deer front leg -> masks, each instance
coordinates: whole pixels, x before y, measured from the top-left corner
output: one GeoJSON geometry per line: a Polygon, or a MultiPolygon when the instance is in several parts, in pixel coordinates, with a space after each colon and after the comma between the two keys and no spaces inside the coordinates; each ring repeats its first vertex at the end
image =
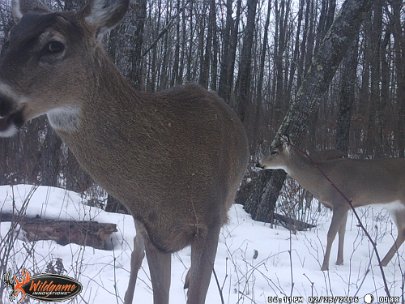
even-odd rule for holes
{"type": "Polygon", "coordinates": [[[188,297],[187,304],[204,304],[211,277],[215,259],[218,243],[220,229],[220,225],[215,225],[217,226],[209,228],[205,235],[197,235],[191,246],[191,267],[187,275],[186,284],[188,287],[188,297]]]}
{"type": "Polygon", "coordinates": [[[145,255],[145,248],[144,237],[142,236],[141,229],[140,225],[136,222],[135,223],[137,234],[134,239],[134,248],[131,255],[131,264],[130,277],[127,290],[125,294],[124,304],[132,304],[135,287],[138,274],[140,268],[142,264],[143,259],[145,255]]]}
{"type": "Polygon", "coordinates": [[[347,221],[348,211],[346,211],[342,217],[338,232],[339,239],[338,248],[338,253],[337,258],[336,265],[343,265],[344,257],[344,240],[346,229],[346,225],[347,221]]]}
{"type": "Polygon", "coordinates": [[[169,292],[171,280],[171,254],[162,252],[152,244],[149,238],[144,235],[145,239],[145,243],[146,255],[150,272],[152,284],[153,294],[153,304],[169,304],[169,292]]]}
{"type": "Polygon", "coordinates": [[[333,210],[333,214],[332,219],[327,235],[327,242],[326,249],[323,262],[321,269],[323,271],[329,270],[329,264],[331,247],[333,242],[340,227],[343,217],[344,214],[348,211],[342,208],[334,208],[333,210]]]}

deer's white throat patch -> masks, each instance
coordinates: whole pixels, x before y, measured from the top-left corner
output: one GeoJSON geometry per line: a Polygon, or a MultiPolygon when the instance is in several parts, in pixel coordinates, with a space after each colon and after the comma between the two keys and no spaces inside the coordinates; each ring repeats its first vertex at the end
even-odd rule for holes
{"type": "Polygon", "coordinates": [[[80,107],[62,107],[51,110],[47,113],[48,118],[51,125],[54,129],[67,132],[72,132],[77,131],[80,125],[80,107]]]}

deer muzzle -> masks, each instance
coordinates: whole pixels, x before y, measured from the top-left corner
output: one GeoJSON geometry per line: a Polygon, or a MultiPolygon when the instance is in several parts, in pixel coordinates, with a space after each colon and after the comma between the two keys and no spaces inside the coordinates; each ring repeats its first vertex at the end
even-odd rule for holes
{"type": "Polygon", "coordinates": [[[255,166],[256,170],[260,170],[258,171],[265,169],[265,166],[261,164],[263,163],[259,162],[255,164],[255,166]]]}
{"type": "Polygon", "coordinates": [[[16,106],[17,104],[13,99],[6,95],[0,92],[0,137],[9,137],[14,135],[17,131],[24,123],[22,112],[22,110],[18,110],[16,106]]]}

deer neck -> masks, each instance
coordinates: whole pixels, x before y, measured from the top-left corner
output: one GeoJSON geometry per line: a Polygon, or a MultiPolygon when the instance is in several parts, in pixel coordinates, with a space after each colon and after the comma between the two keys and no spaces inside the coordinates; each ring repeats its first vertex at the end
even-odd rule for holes
{"type": "MultiPolygon", "coordinates": [[[[101,126],[107,122],[111,122],[115,120],[119,121],[120,112],[131,110],[135,113],[137,108],[142,108],[143,100],[140,96],[140,93],[133,89],[130,83],[124,78],[113,64],[105,55],[101,55],[93,64],[94,68],[87,77],[88,79],[86,86],[81,91],[79,100],[67,101],[63,106],[50,110],[47,115],[51,125],[59,134],[62,138],[72,137],[76,137],[81,134],[89,131],[82,128],[92,122],[101,126]],[[99,113],[98,117],[94,117],[94,113],[99,113]]],[[[126,123],[121,120],[120,123],[126,123]]]]}
{"type": "MultiPolygon", "coordinates": [[[[74,107],[62,109],[63,113],[48,114],[53,125],[59,123],[55,129],[58,134],[67,145],[83,168],[88,172],[95,181],[127,206],[133,197],[126,197],[135,193],[139,193],[138,184],[134,180],[133,171],[127,168],[137,168],[142,165],[138,160],[147,153],[142,145],[137,143],[137,139],[147,137],[141,132],[145,132],[145,125],[154,124],[151,120],[155,119],[153,115],[149,115],[153,102],[145,98],[146,94],[134,90],[131,86],[112,64],[107,59],[98,65],[98,71],[93,71],[94,75],[91,79],[90,85],[83,94],[83,99],[74,107]],[[128,191],[122,191],[119,185],[128,187],[128,191]],[[128,147],[133,145],[137,148],[130,148],[130,154],[128,147]],[[134,181],[128,186],[130,180],[134,181]]],[[[139,218],[146,206],[141,204],[133,204],[130,209],[131,213],[139,218]]],[[[142,173],[142,168],[136,171],[142,173]]]]}
{"type": "MultiPolygon", "coordinates": [[[[142,94],[134,89],[130,82],[123,76],[121,74],[112,62],[105,56],[103,56],[98,65],[98,70],[94,74],[95,81],[93,84],[93,89],[94,95],[88,101],[92,104],[96,104],[100,107],[102,103],[107,107],[123,105],[129,105],[133,108],[140,107],[144,105],[143,99],[141,97],[142,94]]],[[[120,108],[123,112],[125,109],[120,108]]]]}
{"type": "Polygon", "coordinates": [[[302,187],[314,194],[318,199],[321,194],[322,184],[324,183],[324,179],[321,174],[317,166],[321,166],[321,163],[315,163],[310,160],[306,156],[302,155],[299,152],[294,154],[292,158],[291,156],[285,169],[288,175],[297,180],[302,187]]]}

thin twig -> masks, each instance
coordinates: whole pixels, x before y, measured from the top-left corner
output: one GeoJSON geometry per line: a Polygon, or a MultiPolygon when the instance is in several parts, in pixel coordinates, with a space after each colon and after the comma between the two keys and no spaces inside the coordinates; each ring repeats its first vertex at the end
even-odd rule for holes
{"type": "Polygon", "coordinates": [[[294,284],[294,279],[292,255],[292,232],[290,228],[289,231],[289,235],[290,233],[289,241],[289,245],[290,247],[288,251],[289,255],[290,263],[290,269],[291,287],[290,294],[291,298],[293,296],[294,284]]]}
{"type": "Polygon", "coordinates": [[[224,304],[224,299],[222,289],[219,283],[219,281],[216,273],[215,268],[213,268],[213,272],[215,279],[218,289],[221,300],[221,303],[224,304]]]}

